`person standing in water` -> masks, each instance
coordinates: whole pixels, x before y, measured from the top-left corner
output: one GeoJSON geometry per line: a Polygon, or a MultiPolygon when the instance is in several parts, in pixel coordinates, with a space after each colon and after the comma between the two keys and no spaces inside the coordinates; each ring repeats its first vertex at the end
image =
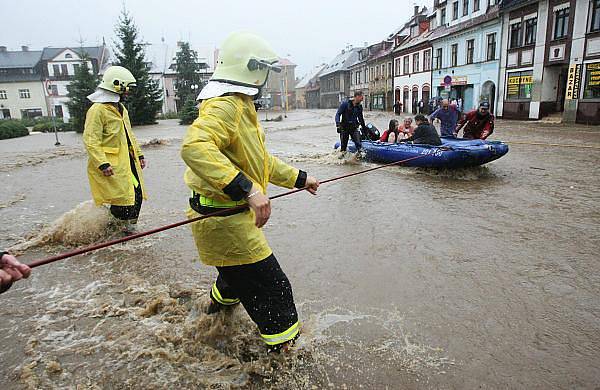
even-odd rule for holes
{"type": "Polygon", "coordinates": [[[271,204],[266,194],[269,183],[286,188],[305,188],[314,195],[319,185],[318,181],[304,172],[290,166],[270,154],[265,147],[265,135],[259,123],[253,101],[260,97],[270,71],[281,71],[276,65],[278,57],[267,42],[258,36],[245,31],[231,34],[222,44],[215,72],[198,97],[201,102],[199,116],[189,128],[183,141],[181,156],[187,166],[184,179],[192,194],[187,217],[192,218],[239,206],[247,206],[192,223],[191,228],[201,260],[204,264],[216,267],[218,276],[210,291],[211,301],[206,311],[209,315],[223,308],[241,303],[258,328],[261,336],[270,351],[286,350],[299,335],[300,326],[290,283],[269,246],[261,229],[267,222],[271,213],[271,204]]]}
{"type": "Polygon", "coordinates": [[[133,231],[141,209],[142,199],[147,199],[141,170],[146,167],[146,162],[132,129],[127,110],[122,103],[130,88],[135,87],[136,80],[129,70],[120,66],[111,66],[105,72],[97,91],[87,97],[93,103],[86,115],[83,138],[88,155],[88,177],[94,202],[98,205],[110,205],[110,212],[121,224],[125,233],[129,233],[133,231]]]}
{"type": "Polygon", "coordinates": [[[455,132],[459,114],[455,106],[449,103],[448,99],[443,99],[440,107],[429,117],[432,125],[435,119],[439,119],[441,122],[441,135],[447,137],[455,137],[455,132]]]}
{"type": "Polygon", "coordinates": [[[355,145],[358,153],[362,150],[361,135],[359,130],[359,126],[366,132],[366,126],[363,115],[362,101],[365,99],[362,91],[356,91],[353,98],[342,102],[337,111],[335,116],[335,120],[337,131],[340,135],[340,140],[341,142],[340,149],[343,155],[346,151],[349,138],[351,138],[355,145]]]}

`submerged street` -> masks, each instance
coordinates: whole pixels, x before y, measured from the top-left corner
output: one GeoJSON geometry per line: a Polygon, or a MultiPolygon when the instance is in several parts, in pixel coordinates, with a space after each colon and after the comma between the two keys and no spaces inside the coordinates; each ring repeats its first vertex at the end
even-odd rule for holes
{"type": "MultiPolygon", "coordinates": [[[[453,171],[392,167],[321,186],[316,197],[303,193],[276,200],[265,233],[291,283],[304,330],[292,355],[267,356],[253,324],[241,307],[209,317],[203,312],[216,271],[199,263],[189,225],[35,269],[31,277],[2,295],[0,371],[6,389],[67,388],[282,388],[450,389],[475,388],[594,388],[600,379],[600,229],[598,160],[600,156],[600,130],[596,127],[498,120],[492,139],[508,142],[510,153],[487,166],[453,171]],[[568,144],[570,148],[535,144],[568,144]]],[[[86,175],[86,155],[79,133],[60,133],[61,147],[54,147],[53,133],[0,141],[0,171],[4,191],[0,198],[0,247],[12,249],[23,263],[112,238],[107,211],[93,207],[86,175]]],[[[142,231],[185,219],[189,191],[183,181],[184,164],[179,154],[186,127],[168,119],[156,125],[133,128],[149,164],[144,172],[149,198],[142,207],[138,229],[142,231]]],[[[376,165],[338,157],[332,146],[338,139],[333,122],[334,110],[297,110],[280,122],[262,122],[270,152],[322,180],[376,165]]],[[[366,120],[385,130],[391,114],[365,112],[366,120]]],[[[272,187],[270,196],[286,190],[272,187]]]]}

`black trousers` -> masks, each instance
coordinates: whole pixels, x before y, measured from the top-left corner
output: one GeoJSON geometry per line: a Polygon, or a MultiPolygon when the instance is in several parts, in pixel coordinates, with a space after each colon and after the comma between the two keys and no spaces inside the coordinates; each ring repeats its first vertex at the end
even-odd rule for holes
{"type": "Polygon", "coordinates": [[[111,214],[116,218],[120,220],[137,220],[139,216],[142,204],[142,193],[141,186],[136,186],[138,187],[134,187],[135,195],[135,204],[130,206],[121,206],[111,205],[110,210],[111,214]]]}
{"type": "Polygon", "coordinates": [[[241,302],[250,317],[257,325],[264,341],[270,345],[276,345],[290,340],[296,337],[298,333],[298,316],[294,302],[292,288],[287,277],[280,267],[276,257],[272,254],[265,259],[256,263],[237,266],[217,267],[219,275],[211,291],[211,298],[214,302],[226,305],[231,305],[241,302]]]}
{"type": "Polygon", "coordinates": [[[356,145],[357,151],[360,151],[362,146],[361,143],[361,136],[360,131],[356,128],[351,127],[349,128],[345,128],[341,130],[340,134],[341,148],[340,148],[342,152],[346,151],[350,136],[355,145],[356,145]]]}
{"type": "MultiPolygon", "coordinates": [[[[120,220],[134,220],[136,223],[141,209],[143,199],[141,185],[139,185],[136,187],[134,186],[135,197],[135,201],[134,205],[126,206],[121,206],[111,205],[110,210],[111,214],[116,218],[120,220]]],[[[130,168],[138,183],[140,182],[136,167],[133,159],[130,155],[130,168]]]]}

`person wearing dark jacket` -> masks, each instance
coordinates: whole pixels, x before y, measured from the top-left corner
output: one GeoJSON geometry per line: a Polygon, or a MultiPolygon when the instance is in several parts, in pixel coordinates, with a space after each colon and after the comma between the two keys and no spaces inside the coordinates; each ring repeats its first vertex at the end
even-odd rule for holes
{"type": "Polygon", "coordinates": [[[24,278],[28,278],[32,270],[26,265],[21,263],[13,256],[6,252],[0,251],[0,293],[7,291],[11,287],[14,282],[24,278]]]}
{"type": "Polygon", "coordinates": [[[490,106],[488,102],[482,102],[480,105],[478,110],[472,110],[462,117],[458,123],[456,130],[456,134],[464,127],[463,138],[470,139],[480,139],[484,140],[493,133],[494,127],[494,116],[489,112],[490,106]]]}
{"type": "Polygon", "coordinates": [[[424,115],[415,115],[415,121],[417,125],[413,135],[408,138],[402,140],[399,142],[411,142],[415,144],[426,144],[431,145],[438,146],[442,144],[441,140],[434,126],[430,124],[427,119],[424,115]]]}
{"type": "Polygon", "coordinates": [[[360,125],[364,129],[366,129],[363,114],[362,102],[364,98],[362,91],[356,91],[354,94],[354,98],[343,102],[338,109],[335,116],[337,131],[340,135],[341,146],[340,148],[341,152],[346,152],[348,141],[350,137],[351,137],[359,153],[362,147],[361,142],[361,135],[358,129],[360,125]]]}

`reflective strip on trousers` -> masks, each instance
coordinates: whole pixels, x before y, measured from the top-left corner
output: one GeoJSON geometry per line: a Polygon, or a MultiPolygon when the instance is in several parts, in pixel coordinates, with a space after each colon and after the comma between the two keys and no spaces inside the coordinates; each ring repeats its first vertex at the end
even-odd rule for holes
{"type": "Polygon", "coordinates": [[[261,336],[267,345],[275,345],[280,344],[293,339],[299,332],[299,321],[298,321],[285,331],[281,333],[273,335],[267,335],[261,334],[261,336]]]}
{"type": "Polygon", "coordinates": [[[211,290],[211,296],[219,303],[227,306],[236,304],[240,302],[240,300],[238,299],[233,299],[223,298],[220,293],[216,285],[216,283],[214,283],[211,290]]]}

